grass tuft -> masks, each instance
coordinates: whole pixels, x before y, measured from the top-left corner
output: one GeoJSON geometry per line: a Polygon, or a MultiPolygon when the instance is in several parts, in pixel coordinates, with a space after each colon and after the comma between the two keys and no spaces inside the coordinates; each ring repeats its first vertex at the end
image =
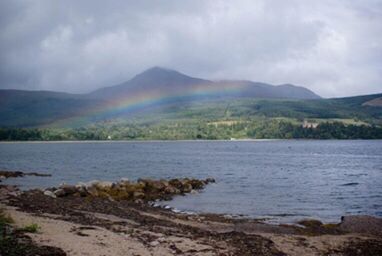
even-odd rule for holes
{"type": "Polygon", "coordinates": [[[10,215],[6,213],[5,213],[3,209],[0,209],[0,227],[2,227],[8,224],[14,223],[14,221],[10,215]]]}
{"type": "Polygon", "coordinates": [[[41,228],[38,224],[34,223],[31,224],[26,226],[20,229],[20,231],[31,233],[37,233],[41,228]]]}

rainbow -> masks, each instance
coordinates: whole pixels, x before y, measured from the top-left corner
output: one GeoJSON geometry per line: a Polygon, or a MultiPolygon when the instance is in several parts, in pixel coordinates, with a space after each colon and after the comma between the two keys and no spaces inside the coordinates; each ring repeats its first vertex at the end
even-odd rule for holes
{"type": "Polygon", "coordinates": [[[169,103],[179,101],[191,97],[202,97],[214,95],[228,95],[240,92],[246,86],[241,83],[219,83],[219,86],[202,84],[194,86],[193,84],[192,89],[184,90],[175,90],[169,94],[162,92],[159,90],[153,90],[135,93],[128,95],[123,95],[90,108],[78,113],[75,117],[65,118],[48,125],[55,127],[72,126],[77,127],[85,124],[88,120],[101,119],[104,117],[115,116],[121,113],[129,113],[143,109],[147,107],[158,105],[162,103],[169,103]]]}

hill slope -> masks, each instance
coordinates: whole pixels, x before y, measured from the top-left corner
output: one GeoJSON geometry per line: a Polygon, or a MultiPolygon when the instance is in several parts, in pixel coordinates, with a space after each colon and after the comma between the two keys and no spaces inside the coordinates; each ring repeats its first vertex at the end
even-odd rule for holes
{"type": "Polygon", "coordinates": [[[56,92],[44,91],[32,91],[10,90],[0,90],[0,126],[5,127],[33,127],[51,123],[57,120],[78,115],[79,112],[98,104],[101,101],[87,99],[80,95],[56,92]]]}

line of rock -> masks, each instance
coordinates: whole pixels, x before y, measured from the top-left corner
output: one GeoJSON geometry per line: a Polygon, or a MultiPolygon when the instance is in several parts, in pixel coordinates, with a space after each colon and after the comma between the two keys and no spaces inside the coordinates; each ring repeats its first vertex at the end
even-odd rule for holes
{"type": "Polygon", "coordinates": [[[19,171],[10,171],[0,170],[0,181],[8,178],[12,178],[28,176],[33,176],[50,177],[51,175],[52,174],[47,174],[32,172],[26,173],[19,171]]]}
{"type": "Polygon", "coordinates": [[[139,179],[135,182],[132,182],[125,178],[124,178],[117,182],[101,181],[96,180],[84,183],[80,182],[75,185],[62,184],[57,188],[49,188],[44,191],[44,194],[53,198],[70,196],[87,197],[96,197],[107,198],[111,200],[127,200],[137,202],[141,202],[157,200],[170,200],[175,195],[182,195],[188,193],[193,193],[204,188],[207,184],[216,182],[214,178],[208,178],[204,180],[184,178],[182,179],[173,179],[167,180],[139,179]]]}

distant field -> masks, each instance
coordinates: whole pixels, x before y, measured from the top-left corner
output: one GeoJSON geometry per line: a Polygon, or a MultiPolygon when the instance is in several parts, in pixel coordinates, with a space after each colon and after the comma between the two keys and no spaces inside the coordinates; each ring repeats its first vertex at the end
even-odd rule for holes
{"type": "Polygon", "coordinates": [[[315,119],[306,119],[310,122],[315,122],[320,123],[327,122],[331,123],[335,122],[339,122],[343,123],[347,125],[351,124],[354,125],[370,125],[370,124],[364,121],[362,121],[354,119],[348,118],[349,119],[343,118],[344,119],[339,118],[335,118],[323,119],[317,118],[315,119]]]}

